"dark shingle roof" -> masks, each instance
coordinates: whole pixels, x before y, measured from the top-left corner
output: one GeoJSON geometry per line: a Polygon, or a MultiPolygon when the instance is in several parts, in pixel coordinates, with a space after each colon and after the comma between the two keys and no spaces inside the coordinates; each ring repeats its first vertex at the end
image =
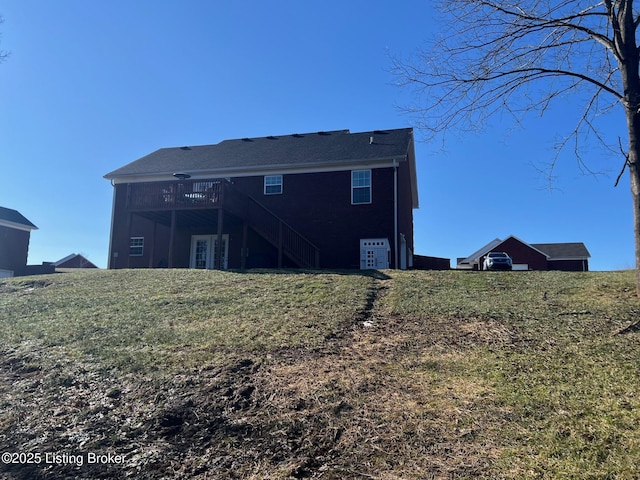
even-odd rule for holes
{"type": "Polygon", "coordinates": [[[289,168],[345,164],[357,162],[370,162],[406,158],[411,144],[414,131],[410,128],[392,130],[351,133],[347,130],[228,140],[212,145],[165,148],[156,151],[105,175],[107,179],[140,175],[169,174],[180,172],[252,171],[275,167],[284,169],[289,168]]]}
{"type": "Polygon", "coordinates": [[[555,243],[531,244],[531,246],[545,253],[549,256],[549,260],[560,259],[581,259],[588,258],[591,256],[583,242],[575,242],[573,243],[555,243]]]}
{"type": "Polygon", "coordinates": [[[0,221],[8,222],[14,224],[22,225],[27,227],[30,229],[37,229],[37,227],[16,210],[11,209],[3,207],[0,207],[0,221]]]}

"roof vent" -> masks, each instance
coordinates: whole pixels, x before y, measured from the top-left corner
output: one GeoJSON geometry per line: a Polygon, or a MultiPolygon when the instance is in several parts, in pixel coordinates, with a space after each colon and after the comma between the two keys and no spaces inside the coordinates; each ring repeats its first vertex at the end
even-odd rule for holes
{"type": "Polygon", "coordinates": [[[372,136],[371,135],[369,139],[369,143],[371,146],[374,142],[374,137],[372,136]]]}
{"type": "Polygon", "coordinates": [[[186,151],[191,150],[191,148],[187,146],[180,147],[181,150],[185,150],[186,151]]]}
{"type": "Polygon", "coordinates": [[[277,137],[276,137],[272,135],[271,135],[266,138],[272,140],[277,140],[277,137]]]}
{"type": "Polygon", "coordinates": [[[330,135],[330,133],[325,131],[319,131],[317,134],[319,135],[326,136],[330,135]]]}
{"type": "Polygon", "coordinates": [[[242,139],[242,141],[247,142],[252,142],[252,140],[250,138],[246,137],[242,139]]]}
{"type": "Polygon", "coordinates": [[[303,135],[296,133],[297,134],[293,134],[290,136],[297,138],[303,138],[303,135]]]}

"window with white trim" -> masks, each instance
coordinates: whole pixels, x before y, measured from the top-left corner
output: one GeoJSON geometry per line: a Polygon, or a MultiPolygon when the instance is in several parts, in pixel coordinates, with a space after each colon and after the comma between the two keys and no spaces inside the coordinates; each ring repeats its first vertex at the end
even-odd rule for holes
{"type": "Polygon", "coordinates": [[[130,243],[129,256],[143,256],[144,241],[144,237],[130,237],[130,243]]]}
{"type": "Polygon", "coordinates": [[[264,195],[283,194],[283,175],[270,175],[264,177],[264,195]]]}
{"type": "Polygon", "coordinates": [[[368,204],[372,202],[371,187],[371,170],[355,170],[351,172],[351,198],[352,204],[368,204]]]}

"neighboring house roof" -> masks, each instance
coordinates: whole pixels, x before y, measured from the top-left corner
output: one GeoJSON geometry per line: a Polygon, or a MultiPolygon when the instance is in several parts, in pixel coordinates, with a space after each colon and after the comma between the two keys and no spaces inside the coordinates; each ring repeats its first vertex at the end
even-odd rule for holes
{"type": "Polygon", "coordinates": [[[3,226],[16,229],[30,231],[38,228],[21,214],[15,210],[3,207],[0,207],[0,226],[3,226]]]}
{"type": "Polygon", "coordinates": [[[531,246],[543,252],[547,255],[549,260],[569,260],[590,258],[591,256],[583,242],[574,242],[572,243],[555,243],[531,244],[531,246]]]}
{"type": "Polygon", "coordinates": [[[224,177],[276,173],[290,173],[342,169],[350,169],[358,165],[376,166],[391,165],[393,161],[409,161],[412,177],[412,191],[414,199],[414,208],[417,208],[417,183],[413,150],[413,128],[404,128],[356,133],[351,133],[347,130],[226,140],[217,144],[185,147],[162,148],[109,173],[104,176],[115,183],[158,180],[173,178],[173,173],[185,173],[193,178],[224,177]]]}
{"type": "Polygon", "coordinates": [[[50,264],[56,267],[81,268],[98,268],[97,266],[80,254],[71,254],[61,259],[50,264]]]}
{"type": "Polygon", "coordinates": [[[513,235],[511,235],[503,240],[497,238],[480,249],[468,257],[457,263],[460,264],[473,264],[479,262],[479,259],[487,254],[492,251],[501,251],[501,245],[511,239],[513,239],[518,242],[525,246],[530,248],[545,256],[547,256],[546,252],[541,251],[533,246],[513,235]]]}
{"type": "Polygon", "coordinates": [[[542,243],[530,244],[512,235],[503,240],[497,238],[469,256],[458,261],[458,265],[472,265],[478,262],[480,258],[498,247],[503,243],[512,238],[546,256],[548,260],[576,260],[590,258],[590,254],[583,242],[563,243],[542,243]]]}
{"type": "Polygon", "coordinates": [[[503,242],[498,237],[483,247],[467,257],[458,261],[458,264],[471,264],[475,262],[480,258],[492,250],[496,246],[503,242]]]}

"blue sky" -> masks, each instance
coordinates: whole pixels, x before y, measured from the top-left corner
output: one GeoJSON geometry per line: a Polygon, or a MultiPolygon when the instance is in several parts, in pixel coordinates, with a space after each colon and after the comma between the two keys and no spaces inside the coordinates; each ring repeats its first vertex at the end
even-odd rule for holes
{"type": "MultiPolygon", "coordinates": [[[[198,0],[165,1],[7,0],[0,2],[1,49],[12,53],[0,68],[0,205],[20,211],[40,228],[32,232],[28,263],[59,260],[71,253],[81,253],[101,267],[106,266],[113,188],[102,175],[161,147],[218,143],[225,139],[342,129],[353,132],[413,126],[411,118],[396,108],[411,101],[410,92],[394,85],[389,55],[408,57],[440,28],[430,2],[414,0],[395,2],[376,0],[239,2],[198,0]]],[[[592,254],[591,268],[598,271],[634,267],[632,211],[627,175],[613,188],[622,161],[586,144],[584,154],[593,169],[605,171],[606,175],[584,175],[569,151],[559,158],[553,189],[548,186],[543,166],[554,158],[553,142],[570,127],[577,110],[570,102],[558,105],[546,118],[531,118],[515,129],[509,119],[495,118],[481,133],[451,132],[445,143],[420,141],[424,136],[416,130],[420,208],[414,212],[416,253],[450,258],[465,257],[493,239],[514,235],[530,243],[583,241],[592,254]]],[[[607,134],[624,137],[621,111],[606,120],[607,134]]]]}

